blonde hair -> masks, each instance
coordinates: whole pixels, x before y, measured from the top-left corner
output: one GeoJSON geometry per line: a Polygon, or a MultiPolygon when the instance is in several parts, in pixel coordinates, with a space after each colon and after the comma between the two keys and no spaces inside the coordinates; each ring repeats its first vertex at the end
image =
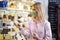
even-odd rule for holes
{"type": "Polygon", "coordinates": [[[45,12],[42,5],[40,2],[37,2],[31,6],[34,6],[35,10],[38,10],[38,12],[37,11],[39,17],[41,20],[45,20],[45,16],[44,15],[45,12]],[[38,12],[39,12],[39,13],[38,12]]]}

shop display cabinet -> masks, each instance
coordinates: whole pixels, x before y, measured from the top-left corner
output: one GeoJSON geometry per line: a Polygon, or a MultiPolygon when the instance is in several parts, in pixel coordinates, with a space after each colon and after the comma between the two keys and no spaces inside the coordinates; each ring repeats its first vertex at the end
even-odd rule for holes
{"type": "Polygon", "coordinates": [[[60,40],[60,5],[58,5],[58,40],[60,40]]]}
{"type": "Polygon", "coordinates": [[[48,11],[49,20],[48,18],[49,22],[50,20],[52,32],[52,37],[56,39],[54,40],[60,40],[60,4],[59,4],[56,2],[49,2],[48,11]]]}
{"type": "Polygon", "coordinates": [[[57,38],[57,16],[58,18],[57,13],[57,4],[54,2],[49,2],[48,10],[49,20],[51,24],[52,34],[53,38],[57,38]]]}

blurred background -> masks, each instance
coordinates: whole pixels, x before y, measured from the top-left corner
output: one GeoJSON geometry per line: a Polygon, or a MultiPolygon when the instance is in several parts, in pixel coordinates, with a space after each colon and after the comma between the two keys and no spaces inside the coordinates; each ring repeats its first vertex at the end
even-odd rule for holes
{"type": "MultiPolygon", "coordinates": [[[[29,14],[31,11],[31,10],[30,6],[34,4],[36,2],[41,2],[45,10],[45,14],[44,14],[46,19],[51,23],[51,27],[53,40],[60,40],[60,0],[0,0],[0,40],[16,40],[16,35],[19,37],[17,34],[20,34],[18,29],[18,28],[15,27],[14,23],[19,24],[17,23],[21,24],[21,26],[25,28],[27,25],[28,20],[30,20],[31,19],[29,15],[29,14]]],[[[29,39],[24,37],[23,35],[21,38],[21,40],[29,40],[29,39]]],[[[22,35],[20,35],[20,36],[21,36],[22,35]]]]}

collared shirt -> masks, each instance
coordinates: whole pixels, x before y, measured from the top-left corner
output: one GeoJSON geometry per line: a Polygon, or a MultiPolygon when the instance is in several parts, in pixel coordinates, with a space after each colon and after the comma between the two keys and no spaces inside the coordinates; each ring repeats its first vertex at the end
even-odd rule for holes
{"type": "Polygon", "coordinates": [[[26,37],[29,37],[29,40],[34,40],[33,36],[31,35],[36,34],[38,38],[38,40],[44,40],[45,36],[48,40],[52,40],[52,36],[50,23],[46,20],[47,21],[40,21],[40,22],[36,24],[33,20],[30,20],[28,23],[27,28],[25,29],[21,28],[21,30],[20,30],[22,34],[26,37]]]}

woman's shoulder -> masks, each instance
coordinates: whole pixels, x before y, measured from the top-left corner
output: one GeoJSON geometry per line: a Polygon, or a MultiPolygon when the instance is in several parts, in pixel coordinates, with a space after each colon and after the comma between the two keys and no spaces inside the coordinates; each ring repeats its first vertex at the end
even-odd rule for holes
{"type": "Polygon", "coordinates": [[[44,20],[43,22],[42,20],[42,24],[46,29],[46,27],[50,27],[50,22],[48,20],[44,20]]]}
{"type": "Polygon", "coordinates": [[[50,24],[51,23],[47,20],[42,20],[42,23],[46,24],[50,24]]]}

